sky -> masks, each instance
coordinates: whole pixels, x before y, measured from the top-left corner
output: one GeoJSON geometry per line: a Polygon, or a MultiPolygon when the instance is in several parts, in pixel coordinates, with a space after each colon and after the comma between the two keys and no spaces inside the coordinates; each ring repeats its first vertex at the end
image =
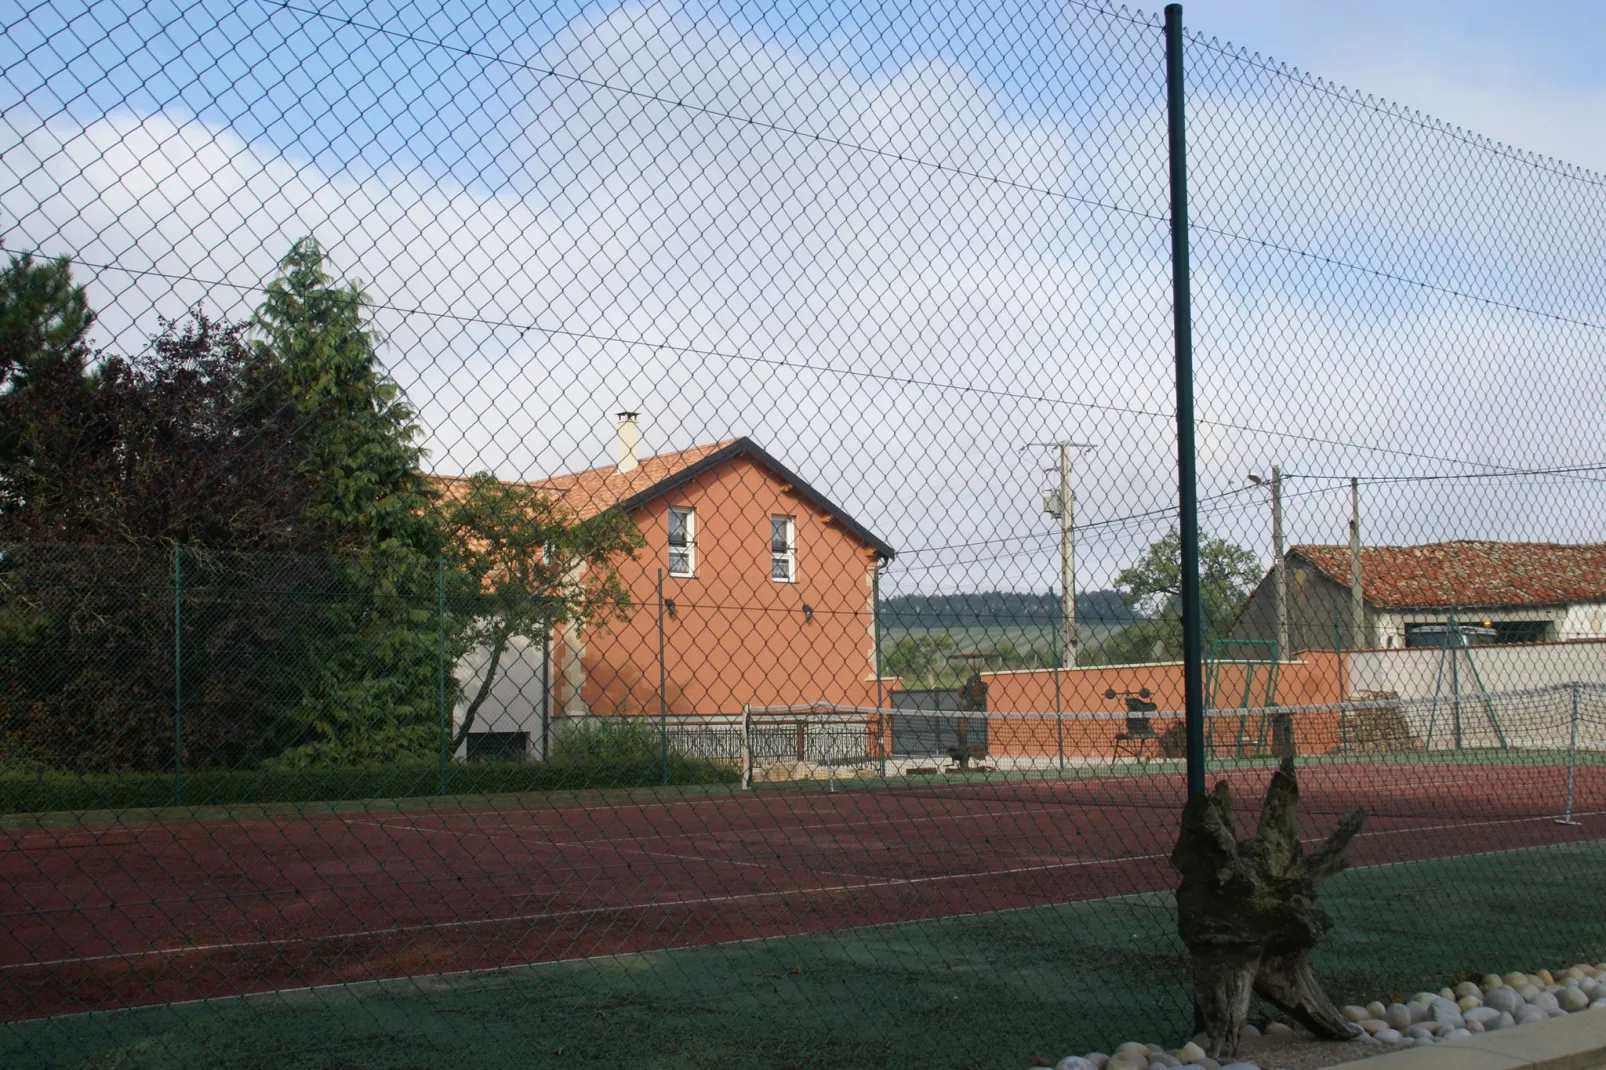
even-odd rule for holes
{"type": "Polygon", "coordinates": [[[1186,24],[1194,30],[1267,55],[1346,86],[1409,105],[1441,119],[1507,143],[1606,172],[1606,66],[1601,63],[1600,7],[1589,0],[1344,0],[1336,3],[1311,0],[1190,0],[1184,6],[1186,24]]]}
{"type": "MultiPolygon", "coordinates": [[[[189,306],[244,319],[291,241],[312,234],[371,298],[387,364],[418,410],[433,468],[527,479],[607,461],[615,410],[639,410],[651,452],[748,434],[900,551],[882,592],[1050,588],[1058,572],[1055,523],[1041,511],[1052,440],[1095,443],[1076,463],[1079,586],[1102,587],[1174,523],[1175,457],[1162,51],[1155,18],[1055,0],[923,5],[846,0],[559,3],[100,0],[0,12],[0,231],[7,247],[74,256],[100,317],[98,345],[134,349],[189,306]]],[[[1350,475],[1364,479],[1368,542],[1414,542],[1453,538],[1602,539],[1606,458],[1606,179],[1577,167],[1606,167],[1598,83],[1563,5],[1313,4],[1200,1],[1187,5],[1195,354],[1204,527],[1267,556],[1267,504],[1245,474],[1288,471],[1291,541],[1344,542],[1350,475]]]]}

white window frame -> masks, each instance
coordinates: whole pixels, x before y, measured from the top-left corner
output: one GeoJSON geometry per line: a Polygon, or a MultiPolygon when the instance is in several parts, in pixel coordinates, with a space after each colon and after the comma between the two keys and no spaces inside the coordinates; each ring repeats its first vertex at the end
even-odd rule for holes
{"type": "Polygon", "coordinates": [[[668,574],[673,577],[690,578],[695,577],[696,563],[696,539],[697,535],[696,512],[693,507],[670,505],[668,514],[671,519],[666,522],[666,535],[672,539],[673,519],[676,515],[684,517],[685,535],[684,546],[677,547],[672,541],[668,545],[667,554],[668,574]],[[684,554],[683,568],[676,568],[676,554],[684,554]]]}
{"type": "Polygon", "coordinates": [[[796,523],[795,516],[786,514],[771,514],[770,547],[770,575],[772,582],[783,583],[797,583],[796,549],[796,523]],[[775,521],[785,521],[786,545],[784,551],[775,551],[775,521]],[[777,563],[784,563],[786,570],[784,577],[776,575],[777,563]]]}

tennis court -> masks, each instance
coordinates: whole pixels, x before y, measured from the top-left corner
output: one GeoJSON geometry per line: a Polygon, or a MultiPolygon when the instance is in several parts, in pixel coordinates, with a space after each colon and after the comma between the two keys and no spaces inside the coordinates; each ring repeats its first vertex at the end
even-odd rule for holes
{"type": "MultiPolygon", "coordinates": [[[[1167,858],[1184,789],[1181,770],[1152,768],[1132,775],[1005,778],[996,775],[849,781],[835,791],[813,784],[667,797],[598,794],[591,798],[510,796],[468,804],[191,819],[170,812],[145,822],[42,824],[4,829],[0,858],[0,1006],[9,1020],[337,983],[488,969],[990,913],[1161,891],[1173,883],[1167,858]]],[[[1372,816],[1349,857],[1365,866],[1599,839],[1606,828],[1606,774],[1589,764],[1576,769],[1573,826],[1556,823],[1568,770],[1564,762],[1469,761],[1462,759],[1314,761],[1300,771],[1307,834],[1321,837],[1343,810],[1363,804],[1372,816]]],[[[1243,810],[1257,801],[1270,770],[1264,765],[1228,773],[1243,810]]]]}

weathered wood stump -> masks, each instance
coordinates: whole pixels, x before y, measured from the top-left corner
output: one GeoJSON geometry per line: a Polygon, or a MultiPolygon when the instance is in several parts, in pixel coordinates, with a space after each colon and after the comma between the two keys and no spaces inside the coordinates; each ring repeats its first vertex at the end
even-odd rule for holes
{"type": "Polygon", "coordinates": [[[1170,860],[1183,876],[1176,893],[1179,932],[1193,959],[1195,994],[1208,1034],[1207,1053],[1213,1058],[1235,1056],[1253,993],[1257,994],[1321,1037],[1340,1041],[1361,1036],[1361,1028],[1343,1017],[1322,990],[1307,956],[1333,923],[1314,903],[1317,884],[1346,867],[1342,852],[1364,822],[1363,809],[1348,812],[1323,847],[1306,856],[1297,836],[1298,786],[1290,747],[1267,790],[1255,836],[1241,841],[1236,839],[1229,786],[1222,780],[1212,793],[1192,798],[1185,805],[1179,838],[1170,860]]]}

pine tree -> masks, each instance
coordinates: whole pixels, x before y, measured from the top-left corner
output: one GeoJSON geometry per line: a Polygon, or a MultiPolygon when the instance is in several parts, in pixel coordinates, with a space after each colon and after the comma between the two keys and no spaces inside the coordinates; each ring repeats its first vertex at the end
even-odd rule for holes
{"type": "Polygon", "coordinates": [[[369,323],[367,298],[358,286],[331,278],[324,252],[312,238],[299,240],[281,263],[282,275],[271,283],[254,322],[257,347],[280,366],[295,419],[293,437],[318,489],[308,518],[323,530],[335,551],[342,589],[332,592],[324,641],[310,666],[310,695],[298,712],[310,731],[310,742],[286,755],[290,762],[341,762],[379,760],[428,753],[438,740],[437,649],[433,594],[441,538],[413,411],[378,359],[378,336],[369,323]]]}

